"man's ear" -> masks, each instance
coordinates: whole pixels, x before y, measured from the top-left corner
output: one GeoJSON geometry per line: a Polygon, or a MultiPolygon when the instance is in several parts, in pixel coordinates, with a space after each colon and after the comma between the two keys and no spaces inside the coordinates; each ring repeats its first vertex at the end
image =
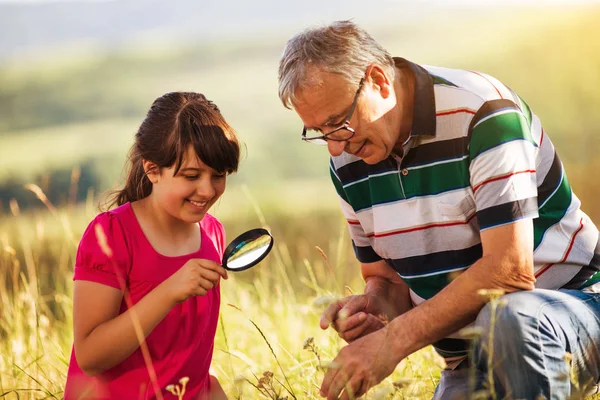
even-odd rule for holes
{"type": "Polygon", "coordinates": [[[372,64],[368,72],[368,79],[372,84],[374,89],[380,92],[382,97],[385,98],[389,97],[393,90],[393,82],[383,68],[376,64],[372,64]]]}
{"type": "Polygon", "coordinates": [[[160,168],[154,163],[150,161],[146,160],[142,160],[143,168],[144,171],[150,182],[154,184],[158,182],[160,175],[160,168]]]}

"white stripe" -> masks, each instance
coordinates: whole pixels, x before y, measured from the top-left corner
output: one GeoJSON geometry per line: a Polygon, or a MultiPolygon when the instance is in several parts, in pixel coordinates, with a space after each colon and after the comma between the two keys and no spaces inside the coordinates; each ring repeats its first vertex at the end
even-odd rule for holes
{"type": "Polygon", "coordinates": [[[474,129],[482,123],[490,119],[498,116],[510,113],[515,113],[521,115],[522,115],[521,112],[517,109],[509,109],[507,110],[500,110],[495,112],[490,115],[489,115],[477,122],[473,128],[474,129]]]}
{"type": "MultiPolygon", "coordinates": [[[[358,212],[356,216],[366,232],[375,232],[379,233],[419,226],[432,223],[450,221],[442,212],[438,204],[442,203],[450,207],[453,205],[458,205],[468,196],[472,196],[472,189],[468,187],[442,193],[437,195],[427,196],[378,205],[368,209],[364,209],[358,212]],[[375,224],[373,218],[373,214],[375,214],[375,224]]],[[[461,215],[456,215],[454,219],[459,220],[461,215]]],[[[465,213],[473,210],[461,209],[465,213]]]]}
{"type": "Polygon", "coordinates": [[[426,164],[416,166],[407,168],[406,169],[410,171],[411,170],[415,170],[427,167],[429,167],[437,165],[459,162],[468,158],[470,156],[466,155],[459,158],[455,158],[451,159],[438,161],[426,164]]]}
{"type": "Polygon", "coordinates": [[[471,186],[476,187],[481,183],[493,177],[508,174],[514,172],[535,169],[536,148],[528,141],[519,140],[504,143],[478,155],[470,164],[469,169],[471,177],[471,186]]]}
{"type": "Polygon", "coordinates": [[[351,186],[368,180],[373,177],[378,177],[393,174],[398,174],[398,170],[394,170],[392,171],[388,171],[370,175],[364,178],[343,185],[343,188],[347,188],[351,186]]]}
{"type": "MultiPolygon", "coordinates": [[[[463,108],[469,109],[475,112],[481,107],[484,102],[482,98],[478,96],[473,92],[460,87],[434,85],[436,113],[463,108]]],[[[467,113],[457,113],[448,115],[438,116],[438,118],[453,118],[462,114],[470,119],[475,114],[467,113]]]]}
{"type": "Polygon", "coordinates": [[[465,270],[470,267],[468,266],[464,267],[455,268],[447,270],[434,272],[418,275],[407,276],[400,274],[399,275],[403,278],[408,279],[412,279],[425,277],[438,275],[457,271],[465,270]]]}

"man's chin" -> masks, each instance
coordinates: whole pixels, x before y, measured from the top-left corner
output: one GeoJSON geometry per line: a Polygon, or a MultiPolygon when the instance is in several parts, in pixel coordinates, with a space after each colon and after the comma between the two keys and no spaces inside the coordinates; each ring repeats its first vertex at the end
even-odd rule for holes
{"type": "Polygon", "coordinates": [[[380,157],[382,156],[376,152],[374,153],[368,153],[360,157],[366,164],[374,165],[382,161],[384,158],[380,157]]]}

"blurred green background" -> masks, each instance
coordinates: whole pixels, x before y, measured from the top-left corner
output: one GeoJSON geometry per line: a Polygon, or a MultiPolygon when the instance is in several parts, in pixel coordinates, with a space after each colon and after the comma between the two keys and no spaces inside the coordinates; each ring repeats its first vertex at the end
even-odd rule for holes
{"type": "MultiPolygon", "coordinates": [[[[598,223],[600,219],[600,159],[596,152],[600,147],[600,3],[587,1],[489,1],[306,0],[295,2],[269,0],[204,2],[190,0],[0,1],[0,398],[10,389],[26,398],[46,398],[61,394],[72,343],[71,318],[72,266],[79,237],[96,212],[102,193],[121,184],[125,158],[137,128],[154,98],[170,91],[200,91],[216,103],[246,146],[239,173],[229,178],[226,192],[212,212],[224,222],[229,239],[250,227],[267,226],[275,237],[275,250],[259,267],[237,274],[223,286],[223,305],[213,367],[232,398],[258,398],[255,391],[243,397],[237,374],[250,370],[256,380],[262,371],[289,371],[294,387],[310,399],[315,398],[322,374],[301,343],[313,335],[325,360],[334,358],[342,344],[337,336],[318,329],[319,305],[328,299],[362,290],[362,282],[328,171],[327,149],[300,142],[301,119],[282,106],[277,96],[278,59],[289,36],[309,25],[351,18],[366,29],[395,56],[401,56],[418,63],[483,71],[496,77],[520,94],[537,114],[560,155],[584,210],[598,223]],[[272,346],[282,359],[274,363],[272,346]]],[[[439,376],[439,361],[430,349],[399,366],[394,379],[411,379],[401,398],[430,398],[439,376]]]]}
{"type": "MultiPolygon", "coordinates": [[[[523,96],[537,114],[558,149],[588,213],[599,216],[594,200],[599,188],[596,180],[587,179],[591,169],[599,167],[595,151],[600,143],[600,90],[600,7],[594,3],[566,4],[473,3],[374,1],[366,8],[359,2],[333,2],[322,5],[314,1],[288,7],[264,0],[250,4],[227,2],[203,12],[204,4],[189,12],[199,29],[178,30],[177,20],[125,33],[109,40],[96,31],[71,38],[58,37],[51,44],[23,45],[24,50],[5,51],[0,67],[0,209],[7,213],[9,200],[14,197],[23,208],[41,205],[33,194],[23,189],[24,183],[37,183],[56,206],[85,199],[91,192],[100,193],[119,184],[126,154],[135,132],[152,101],[165,92],[178,90],[199,91],[217,103],[248,148],[238,175],[232,178],[223,203],[237,202],[236,187],[245,183],[267,208],[291,208],[298,204],[334,208],[338,204],[328,182],[326,150],[306,145],[299,140],[300,121],[293,112],[282,108],[277,96],[277,61],[288,37],[305,26],[349,17],[370,31],[393,55],[405,57],[419,63],[479,70],[496,76],[523,96]],[[76,193],[68,194],[74,167],[80,176],[76,193]],[[237,4],[238,12],[226,11],[237,4]]],[[[124,16],[117,18],[115,14],[134,3],[145,10],[166,13],[157,6],[164,2],[109,1],[20,5],[0,3],[0,21],[5,31],[20,18],[21,28],[2,35],[7,42],[18,38],[36,13],[51,14],[53,8],[80,11],[80,24],[95,13],[105,17],[103,29],[112,28],[111,17],[122,25],[133,24],[124,16]]],[[[146,14],[135,8],[131,20],[146,14]]],[[[72,16],[61,30],[66,31],[76,18],[72,16]]]]}

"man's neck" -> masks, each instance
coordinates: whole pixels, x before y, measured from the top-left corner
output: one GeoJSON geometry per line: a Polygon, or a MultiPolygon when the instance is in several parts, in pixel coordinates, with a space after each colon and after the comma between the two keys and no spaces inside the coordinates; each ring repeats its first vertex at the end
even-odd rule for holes
{"type": "Polygon", "coordinates": [[[396,74],[394,88],[396,96],[397,104],[395,108],[396,118],[398,125],[399,136],[394,146],[393,153],[403,157],[404,153],[403,146],[410,136],[412,128],[414,105],[414,76],[408,67],[401,69],[396,69],[396,74]]]}

